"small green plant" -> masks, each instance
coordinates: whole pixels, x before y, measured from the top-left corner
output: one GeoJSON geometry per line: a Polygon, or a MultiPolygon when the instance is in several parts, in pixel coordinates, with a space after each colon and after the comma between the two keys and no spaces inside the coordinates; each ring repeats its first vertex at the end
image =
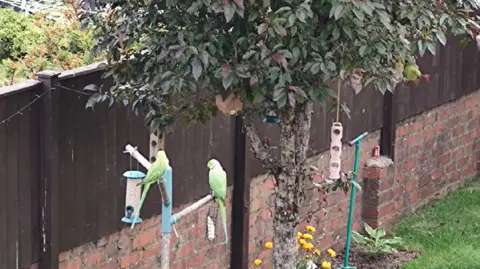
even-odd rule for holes
{"type": "Polygon", "coordinates": [[[403,239],[399,237],[385,238],[386,233],[384,229],[380,227],[373,229],[366,223],[364,223],[365,229],[367,234],[364,236],[356,232],[352,232],[352,236],[355,242],[359,244],[364,250],[366,254],[373,256],[377,256],[394,252],[395,250],[403,244],[403,239]]]}

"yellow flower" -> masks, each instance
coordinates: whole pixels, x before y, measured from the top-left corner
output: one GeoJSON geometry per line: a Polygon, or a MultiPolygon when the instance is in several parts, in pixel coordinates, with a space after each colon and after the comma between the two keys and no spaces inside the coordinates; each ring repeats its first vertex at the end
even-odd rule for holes
{"type": "Polygon", "coordinates": [[[302,233],[301,232],[297,232],[297,239],[300,239],[302,237],[302,233]]]}
{"type": "Polygon", "coordinates": [[[273,243],[271,242],[266,242],[264,246],[266,249],[271,249],[273,247],[273,243]]]}
{"type": "Polygon", "coordinates": [[[312,240],[313,238],[314,237],[310,234],[306,233],[304,234],[303,235],[304,240],[305,239],[309,239],[312,240]]]}
{"type": "Polygon", "coordinates": [[[310,232],[315,232],[316,230],[316,228],[312,226],[308,226],[307,225],[306,230],[310,232]]]}
{"type": "Polygon", "coordinates": [[[314,245],[311,243],[307,243],[303,245],[303,248],[307,251],[309,251],[313,249],[314,245]]]}
{"type": "Polygon", "coordinates": [[[317,249],[315,249],[314,252],[314,254],[318,256],[319,254],[320,256],[320,251],[317,249]]]}
{"type": "Polygon", "coordinates": [[[299,242],[300,245],[305,245],[307,243],[305,239],[300,239],[299,242]]]}
{"type": "Polygon", "coordinates": [[[328,249],[327,251],[330,256],[332,257],[336,257],[336,252],[332,249],[328,249]]]}
{"type": "Polygon", "coordinates": [[[323,269],[331,269],[331,263],[326,261],[323,261],[321,265],[323,269]]]}
{"type": "Polygon", "coordinates": [[[262,263],[263,262],[259,259],[255,259],[257,260],[254,260],[254,264],[257,266],[261,265],[262,263]]]}

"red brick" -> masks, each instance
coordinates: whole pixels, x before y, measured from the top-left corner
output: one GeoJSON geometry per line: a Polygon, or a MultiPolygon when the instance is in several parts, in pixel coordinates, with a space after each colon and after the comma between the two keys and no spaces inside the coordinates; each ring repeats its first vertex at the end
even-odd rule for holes
{"type": "Polygon", "coordinates": [[[363,168],[363,173],[362,177],[364,180],[373,179],[379,179],[385,177],[387,173],[387,169],[378,168],[370,167],[367,167],[363,168]]]}
{"type": "Polygon", "coordinates": [[[76,259],[74,260],[64,264],[60,264],[59,269],[80,269],[82,264],[80,259],[76,259]]]}
{"type": "Polygon", "coordinates": [[[114,261],[109,261],[111,262],[108,262],[100,266],[99,269],[116,269],[118,268],[118,264],[114,261]]]}
{"type": "Polygon", "coordinates": [[[101,251],[100,251],[88,255],[85,259],[84,262],[86,265],[91,266],[96,265],[104,261],[105,261],[105,253],[101,251]]]}
{"type": "Polygon", "coordinates": [[[411,170],[411,169],[415,168],[416,161],[413,159],[408,160],[405,164],[404,163],[403,169],[407,170],[411,170]]]}
{"type": "Polygon", "coordinates": [[[405,191],[408,192],[410,192],[417,188],[417,183],[415,182],[410,182],[409,184],[408,182],[405,188],[405,191]]]}
{"type": "Polygon", "coordinates": [[[59,254],[59,260],[60,262],[68,260],[70,256],[70,252],[68,251],[66,251],[59,254]]]}
{"type": "Polygon", "coordinates": [[[415,203],[417,201],[418,197],[418,191],[414,191],[410,193],[409,196],[409,203],[415,203]]]}
{"type": "Polygon", "coordinates": [[[205,253],[199,253],[194,256],[193,256],[187,260],[187,267],[185,268],[194,268],[199,266],[203,264],[206,259],[205,253]]]}
{"type": "Polygon", "coordinates": [[[261,188],[262,192],[268,192],[274,190],[275,184],[275,179],[273,177],[269,177],[264,180],[264,181],[261,188]]]}
{"type": "Polygon", "coordinates": [[[137,263],[142,259],[142,252],[134,252],[120,259],[120,268],[128,268],[128,267],[137,263]]]}
{"type": "Polygon", "coordinates": [[[160,230],[158,229],[152,229],[145,231],[140,234],[134,239],[133,243],[133,247],[134,249],[141,248],[153,243],[155,240],[155,236],[156,230],[160,230]]]}

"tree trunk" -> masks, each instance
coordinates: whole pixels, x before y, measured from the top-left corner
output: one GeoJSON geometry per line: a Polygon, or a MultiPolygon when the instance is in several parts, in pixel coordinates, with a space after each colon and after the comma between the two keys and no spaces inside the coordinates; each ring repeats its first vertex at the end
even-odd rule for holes
{"type": "Polygon", "coordinates": [[[278,185],[276,191],[275,201],[274,234],[273,269],[287,268],[292,269],[296,268],[297,254],[297,246],[296,234],[298,227],[300,216],[300,203],[303,198],[303,191],[308,178],[307,173],[306,164],[308,145],[310,138],[310,127],[312,107],[312,103],[304,103],[295,108],[285,110],[282,114],[280,142],[281,158],[280,162],[281,164],[280,173],[276,175],[278,185]]]}
{"type": "Polygon", "coordinates": [[[284,107],[281,112],[281,121],[280,148],[281,154],[280,161],[274,159],[270,154],[268,148],[260,139],[253,123],[253,121],[246,124],[247,135],[250,141],[250,147],[257,159],[261,161],[265,169],[275,176],[277,184],[275,195],[275,210],[273,228],[274,233],[273,264],[273,269],[295,269],[297,260],[297,244],[296,235],[300,218],[300,204],[303,199],[305,186],[308,181],[308,170],[306,164],[308,146],[309,148],[312,105],[311,101],[306,103],[284,107]]]}

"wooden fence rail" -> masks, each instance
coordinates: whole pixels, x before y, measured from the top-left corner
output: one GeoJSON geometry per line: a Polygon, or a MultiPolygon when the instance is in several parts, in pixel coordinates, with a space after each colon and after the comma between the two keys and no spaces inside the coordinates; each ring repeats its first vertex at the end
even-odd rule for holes
{"type": "MultiPolygon", "coordinates": [[[[41,268],[56,268],[58,253],[100,238],[124,227],[120,220],[124,214],[125,182],[121,175],[126,169],[143,169],[121,151],[127,143],[138,146],[140,151],[147,154],[149,149],[149,131],[131,109],[118,104],[109,109],[106,105],[97,106],[94,111],[84,109],[89,94],[81,90],[88,84],[104,84],[107,88],[112,81],[102,79],[103,71],[97,68],[82,68],[57,75],[46,73],[40,76],[40,81],[29,81],[13,86],[0,89],[0,203],[0,268],[28,268],[31,264],[40,263],[41,268]]],[[[479,59],[476,47],[472,44],[462,54],[457,53],[459,40],[453,39],[447,47],[439,49],[436,56],[425,56],[419,65],[433,78],[430,84],[423,82],[419,86],[398,88],[395,95],[385,97],[373,90],[365,89],[357,95],[349,91],[342,92],[342,99],[351,108],[351,119],[342,114],[341,120],[344,124],[344,139],[348,140],[362,132],[383,128],[382,145],[389,148],[398,122],[479,89],[479,59]]],[[[206,161],[212,157],[220,159],[227,171],[230,185],[238,186],[234,205],[235,231],[240,231],[232,238],[238,245],[248,239],[248,216],[243,215],[248,202],[248,179],[264,172],[248,150],[243,150],[245,143],[240,121],[234,117],[216,117],[204,125],[194,124],[188,127],[176,126],[172,134],[167,135],[165,144],[172,166],[179,170],[175,173],[174,196],[176,205],[192,202],[208,192],[206,161]]],[[[317,153],[327,149],[329,144],[329,129],[334,116],[327,113],[325,107],[317,107],[312,122],[312,146],[317,153]]],[[[160,213],[161,204],[157,192],[148,197],[142,217],[146,218],[160,213]]],[[[273,144],[278,143],[278,125],[258,124],[262,137],[269,136],[273,144]]],[[[244,254],[236,252],[238,260],[246,260],[244,254]]],[[[391,147],[388,154],[394,154],[391,147]]]]}

